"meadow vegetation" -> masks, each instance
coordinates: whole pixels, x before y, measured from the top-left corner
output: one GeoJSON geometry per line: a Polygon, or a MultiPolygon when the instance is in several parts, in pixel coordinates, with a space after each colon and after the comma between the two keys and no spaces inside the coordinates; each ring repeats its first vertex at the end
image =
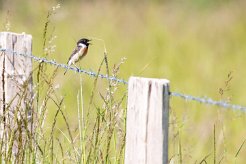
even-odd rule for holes
{"type": "MultiPolygon", "coordinates": [[[[0,18],[1,31],[24,32],[33,36],[33,55],[44,57],[62,63],[66,62],[75,45],[77,40],[83,37],[94,38],[87,56],[78,64],[81,68],[122,78],[127,80],[130,76],[137,76],[169,79],[171,83],[171,91],[179,92],[199,96],[207,96],[217,100],[222,100],[235,104],[246,105],[244,89],[246,84],[245,60],[246,48],[246,23],[244,7],[246,3],[242,0],[217,2],[211,0],[187,1],[160,2],[160,1],[143,2],[99,1],[88,2],[84,1],[23,1],[16,0],[12,1],[0,1],[0,18]]],[[[35,100],[33,104],[37,120],[31,147],[26,145],[17,159],[29,163],[123,163],[124,157],[127,85],[88,76],[70,71],[64,76],[63,74],[65,70],[41,63],[33,62],[35,100]]],[[[246,161],[246,147],[245,112],[227,109],[186,101],[177,97],[171,97],[170,108],[169,133],[169,155],[170,163],[242,163],[246,161]]],[[[14,160],[13,155],[8,151],[1,154],[1,159],[14,160]]]]}

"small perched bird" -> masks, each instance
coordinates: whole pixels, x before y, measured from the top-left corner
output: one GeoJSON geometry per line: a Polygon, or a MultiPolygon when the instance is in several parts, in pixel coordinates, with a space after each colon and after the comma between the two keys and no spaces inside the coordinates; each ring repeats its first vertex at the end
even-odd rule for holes
{"type": "MultiPolygon", "coordinates": [[[[77,43],[77,47],[74,50],[69,58],[67,63],[69,66],[73,64],[73,65],[85,56],[86,56],[87,52],[88,52],[88,48],[91,43],[89,43],[91,40],[84,38],[80,39],[77,43]]],[[[64,76],[66,74],[67,70],[64,72],[64,76]]]]}

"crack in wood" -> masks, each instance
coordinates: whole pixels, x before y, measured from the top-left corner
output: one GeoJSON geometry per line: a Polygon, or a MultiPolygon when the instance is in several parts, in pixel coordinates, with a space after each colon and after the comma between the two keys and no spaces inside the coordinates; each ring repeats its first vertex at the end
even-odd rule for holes
{"type": "Polygon", "coordinates": [[[145,152],[146,156],[145,154],[146,159],[145,161],[147,164],[148,158],[147,160],[148,156],[148,129],[149,117],[149,113],[150,103],[152,88],[152,83],[151,81],[147,82],[149,83],[148,85],[148,89],[147,102],[147,106],[146,121],[146,129],[145,140],[146,146],[145,144],[146,149],[145,147],[145,152]]]}
{"type": "Polygon", "coordinates": [[[2,92],[3,90],[2,95],[3,93],[2,98],[3,98],[2,102],[3,100],[3,106],[2,108],[3,112],[3,116],[4,128],[5,130],[6,122],[5,112],[6,110],[5,111],[6,105],[6,99],[5,95],[6,97],[5,92],[5,75],[4,77],[5,71],[5,54],[3,51],[2,56],[3,54],[3,60],[2,67],[3,65],[2,72],[2,76],[1,74],[2,78],[2,92]]]}

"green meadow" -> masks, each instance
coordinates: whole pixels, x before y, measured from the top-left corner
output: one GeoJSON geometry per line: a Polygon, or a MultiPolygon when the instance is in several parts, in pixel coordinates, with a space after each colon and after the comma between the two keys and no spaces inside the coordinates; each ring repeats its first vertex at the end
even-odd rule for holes
{"type": "MultiPolygon", "coordinates": [[[[202,97],[207,97],[217,100],[221,100],[234,104],[245,106],[246,84],[246,19],[245,1],[241,0],[207,1],[203,0],[173,1],[105,1],[80,1],[76,0],[66,1],[40,1],[22,0],[4,1],[0,0],[0,19],[1,31],[32,34],[33,40],[32,55],[46,58],[61,63],[66,63],[78,40],[84,37],[93,39],[87,55],[76,65],[80,68],[113,76],[127,80],[131,76],[136,76],[154,78],[162,78],[170,80],[170,91],[202,97]]],[[[38,121],[33,149],[23,150],[23,155],[17,159],[28,163],[124,163],[125,125],[127,108],[127,85],[113,82],[70,71],[64,76],[65,69],[33,61],[33,66],[35,70],[33,75],[35,100],[33,105],[38,121]]],[[[171,97],[170,102],[169,133],[169,163],[228,163],[243,164],[246,160],[246,128],[245,111],[233,110],[186,100],[178,97],[171,97]]],[[[1,155],[1,159],[15,160],[13,155],[1,155]]]]}

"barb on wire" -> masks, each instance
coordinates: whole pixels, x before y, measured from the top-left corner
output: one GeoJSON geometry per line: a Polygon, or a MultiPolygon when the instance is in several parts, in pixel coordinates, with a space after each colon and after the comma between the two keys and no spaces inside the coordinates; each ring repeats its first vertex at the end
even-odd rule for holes
{"type": "Polygon", "coordinates": [[[180,97],[186,100],[195,101],[205,104],[214,105],[225,108],[228,108],[236,110],[240,110],[246,112],[246,107],[238,105],[232,104],[230,104],[224,101],[216,101],[210,98],[195,97],[195,96],[188,95],[175,92],[171,92],[170,94],[171,96],[180,97]]]}
{"type": "MultiPolygon", "coordinates": [[[[197,97],[180,93],[176,92],[170,92],[170,95],[175,97],[179,97],[184,99],[187,100],[199,102],[205,104],[220,106],[220,107],[234,109],[234,110],[238,110],[246,112],[246,107],[238,105],[232,104],[230,104],[224,101],[216,101],[210,98],[205,98],[197,97]]],[[[78,72],[79,73],[84,73],[90,76],[95,77],[97,76],[97,72],[96,74],[95,72],[82,69],[74,68],[76,67],[69,66],[65,64],[60,64],[53,60],[49,60],[45,58],[37,57],[31,54],[20,54],[16,52],[7,50],[0,47],[0,51],[5,52],[11,53],[15,55],[18,55],[31,58],[36,61],[39,62],[44,62],[48,64],[54,65],[62,68],[67,69],[78,72]]],[[[103,78],[108,80],[117,81],[118,83],[122,83],[126,85],[128,85],[128,82],[122,79],[119,79],[115,77],[101,74],[99,74],[98,77],[103,78]]]]}
{"type": "MultiPolygon", "coordinates": [[[[57,61],[51,60],[49,60],[45,58],[35,56],[31,54],[24,54],[18,53],[14,51],[7,50],[2,48],[0,48],[0,51],[4,52],[13,53],[14,55],[18,55],[31,58],[36,61],[39,62],[44,62],[48,64],[63,68],[78,72],[79,73],[84,73],[90,76],[94,77],[98,76],[96,75],[98,74],[92,71],[81,69],[79,69],[75,67],[69,66],[65,64],[61,64],[56,62],[57,61]]],[[[104,74],[99,74],[98,77],[107,79],[108,80],[115,81],[119,83],[128,84],[128,82],[122,79],[119,79],[113,76],[103,75],[104,74]]]]}

